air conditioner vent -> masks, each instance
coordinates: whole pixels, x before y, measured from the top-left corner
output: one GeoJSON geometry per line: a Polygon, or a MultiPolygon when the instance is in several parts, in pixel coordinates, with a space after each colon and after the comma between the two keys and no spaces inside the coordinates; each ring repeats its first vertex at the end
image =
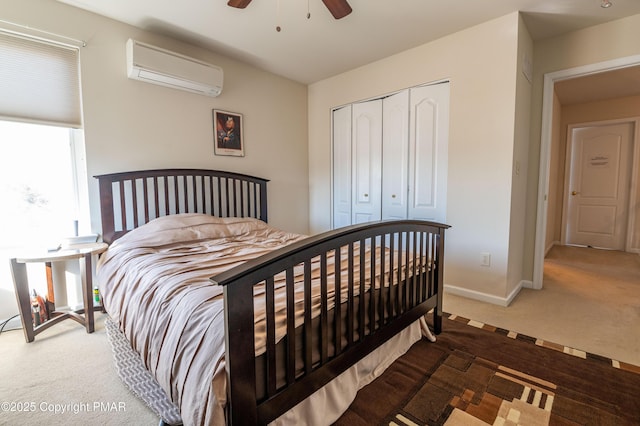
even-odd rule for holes
{"type": "Polygon", "coordinates": [[[221,68],[183,55],[131,39],[126,43],[127,59],[127,70],[129,78],[191,92],[214,97],[220,95],[223,85],[223,72],[221,68]]]}

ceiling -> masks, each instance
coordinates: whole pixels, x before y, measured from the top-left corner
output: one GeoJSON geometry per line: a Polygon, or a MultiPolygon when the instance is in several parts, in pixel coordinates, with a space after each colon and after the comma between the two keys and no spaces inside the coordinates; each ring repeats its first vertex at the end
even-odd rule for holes
{"type": "Polygon", "coordinates": [[[640,0],[612,0],[613,6],[606,9],[600,7],[600,0],[348,0],[354,12],[339,20],[335,20],[320,0],[255,0],[245,9],[235,9],[226,5],[226,0],[188,0],[172,1],[138,0],[57,0],[62,3],[78,7],[153,32],[166,35],[216,52],[299,82],[309,84],[425,43],[474,25],[517,11],[522,11],[527,27],[535,41],[601,23],[640,13],[640,0]]]}
{"type": "Polygon", "coordinates": [[[560,103],[565,105],[595,101],[630,96],[636,96],[640,95],[640,66],[632,66],[604,72],[563,80],[555,83],[554,87],[560,103]]]}

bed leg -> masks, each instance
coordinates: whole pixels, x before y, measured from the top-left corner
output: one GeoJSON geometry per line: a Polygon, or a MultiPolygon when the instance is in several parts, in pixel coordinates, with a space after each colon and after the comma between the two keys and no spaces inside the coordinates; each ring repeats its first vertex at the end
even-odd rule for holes
{"type": "Polygon", "coordinates": [[[438,335],[442,332],[442,314],[437,310],[435,311],[434,312],[433,318],[434,328],[434,332],[437,336],[438,335]]]}

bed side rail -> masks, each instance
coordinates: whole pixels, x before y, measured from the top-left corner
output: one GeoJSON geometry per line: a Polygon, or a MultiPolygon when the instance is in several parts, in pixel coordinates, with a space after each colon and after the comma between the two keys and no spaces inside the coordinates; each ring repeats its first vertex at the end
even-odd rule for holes
{"type": "Polygon", "coordinates": [[[212,281],[224,287],[228,388],[230,405],[227,415],[228,424],[266,424],[297,404],[410,324],[433,309],[436,334],[441,331],[444,237],[448,225],[425,221],[406,220],[377,222],[346,227],[314,236],[277,250],[213,277],[212,281]],[[254,315],[260,309],[266,320],[264,375],[256,378],[256,340],[254,328],[254,315]],[[277,298],[286,299],[285,321],[273,306],[277,298]],[[286,334],[280,341],[276,333],[276,321],[286,322],[286,334]],[[258,287],[264,292],[264,306],[260,303],[254,305],[254,293],[258,287]],[[284,362],[277,359],[278,345],[284,345],[284,362]],[[319,306],[312,304],[312,296],[320,299],[319,306]],[[264,389],[264,395],[258,395],[257,388],[264,389]],[[296,339],[296,330],[302,338],[296,339]]]}
{"type": "Polygon", "coordinates": [[[105,242],[110,243],[130,230],[146,223],[155,218],[178,213],[202,213],[220,217],[252,217],[267,221],[267,197],[266,188],[268,180],[243,174],[215,170],[193,169],[157,169],[117,173],[95,176],[99,182],[103,236],[105,242]]]}

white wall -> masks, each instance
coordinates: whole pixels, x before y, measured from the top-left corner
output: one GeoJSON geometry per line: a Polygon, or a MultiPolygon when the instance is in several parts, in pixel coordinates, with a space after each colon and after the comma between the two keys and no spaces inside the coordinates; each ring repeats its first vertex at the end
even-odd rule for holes
{"type": "Polygon", "coordinates": [[[504,303],[509,303],[517,294],[523,285],[528,287],[532,284],[523,280],[523,259],[526,210],[527,173],[530,125],[532,83],[528,79],[532,78],[533,56],[533,41],[520,15],[518,30],[518,51],[515,62],[516,84],[514,146],[512,170],[511,211],[510,219],[507,287],[504,295],[507,299],[504,303]],[[527,63],[532,68],[528,69],[527,63]]]}
{"type": "Polygon", "coordinates": [[[564,153],[560,142],[562,139],[561,114],[561,104],[556,94],[554,92],[553,107],[553,121],[551,148],[549,154],[549,182],[550,182],[548,195],[547,214],[547,222],[545,234],[545,253],[552,248],[555,243],[560,241],[560,235],[562,204],[562,193],[564,185],[564,153]]]}
{"type": "Polygon", "coordinates": [[[81,69],[85,140],[91,204],[92,228],[99,231],[99,208],[96,182],[92,175],[136,169],[174,167],[214,168],[251,174],[269,179],[269,216],[271,224],[291,231],[304,233],[308,232],[307,123],[307,91],[306,86],[257,69],[206,50],[157,35],[50,0],[2,0],[0,19],[87,41],[87,46],[81,49],[81,69]],[[134,38],[221,66],[226,74],[222,96],[212,98],[131,80],[126,77],[125,41],[134,38]],[[213,156],[212,112],[214,108],[240,113],[244,116],[245,157],[213,156]]]}
{"type": "Polygon", "coordinates": [[[507,269],[511,212],[512,174],[513,169],[518,50],[519,14],[513,13],[314,84],[309,86],[309,154],[310,224],[312,233],[329,229],[331,206],[331,157],[330,112],[333,107],[425,83],[446,79],[451,80],[451,94],[447,223],[453,226],[447,233],[445,284],[503,299],[507,294],[507,269]],[[491,267],[480,267],[480,252],[491,252],[491,267]]]}
{"type": "MultiPolygon", "coordinates": [[[[157,35],[51,0],[0,0],[0,20],[6,21],[86,41],[88,45],[80,50],[85,142],[91,215],[90,228],[95,232],[101,231],[97,185],[94,175],[129,170],[170,167],[209,168],[240,172],[269,179],[269,221],[274,226],[294,232],[308,233],[307,86],[260,70],[209,51],[165,37],[157,35]],[[225,81],[222,96],[212,98],[127,79],[126,73],[125,41],[134,38],[218,65],[224,69],[225,81]],[[213,156],[213,108],[244,114],[245,157],[213,156]]],[[[11,284],[10,289],[0,288],[0,297],[7,302],[0,305],[0,321],[18,312],[11,284]]],[[[89,229],[88,223],[82,229],[89,229]]]]}

